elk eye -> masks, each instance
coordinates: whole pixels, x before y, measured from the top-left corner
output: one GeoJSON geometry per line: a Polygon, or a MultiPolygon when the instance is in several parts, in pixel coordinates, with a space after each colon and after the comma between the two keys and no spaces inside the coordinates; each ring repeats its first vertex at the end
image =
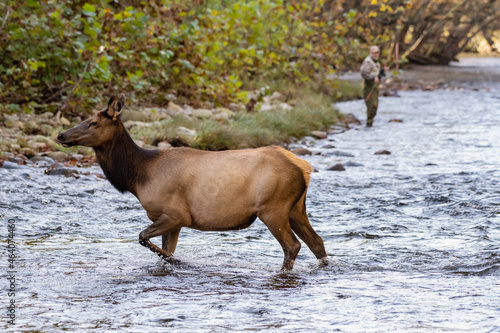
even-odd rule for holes
{"type": "Polygon", "coordinates": [[[97,125],[97,122],[92,122],[91,121],[90,126],[94,126],[97,125]]]}

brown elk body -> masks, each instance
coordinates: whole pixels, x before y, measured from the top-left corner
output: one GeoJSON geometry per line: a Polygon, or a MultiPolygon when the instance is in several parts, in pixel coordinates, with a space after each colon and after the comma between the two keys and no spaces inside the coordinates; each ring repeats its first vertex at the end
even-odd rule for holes
{"type": "Polygon", "coordinates": [[[295,235],[302,239],[323,265],[327,263],[323,241],[311,227],[306,212],[305,199],[312,169],[310,164],[284,149],[276,146],[245,150],[210,152],[186,148],[162,150],[144,150],[137,146],[126,131],[119,117],[124,104],[124,95],[118,95],[110,100],[107,108],[69,130],[58,135],[58,141],[65,146],[81,145],[93,147],[100,165],[111,184],[121,192],[129,191],[137,197],[153,223],[140,233],[139,242],[168,260],[172,260],[181,228],[186,227],[204,231],[218,231],[243,229],[251,225],[257,217],[265,224],[280,244],[284,252],[283,269],[291,269],[301,246],[295,235]],[[162,249],[150,242],[150,238],[162,235],[162,249]]]}

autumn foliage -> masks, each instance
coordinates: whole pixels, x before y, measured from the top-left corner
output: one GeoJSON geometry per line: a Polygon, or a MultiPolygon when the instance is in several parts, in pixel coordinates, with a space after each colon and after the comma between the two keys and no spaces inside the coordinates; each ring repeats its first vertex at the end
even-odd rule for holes
{"type": "Polygon", "coordinates": [[[321,85],[335,86],[335,74],[339,71],[357,67],[372,43],[382,46],[384,60],[393,63],[396,43],[400,44],[401,52],[409,59],[418,60],[436,54],[443,56],[439,62],[449,61],[461,50],[470,33],[480,31],[485,34],[498,20],[493,20],[494,2],[485,0],[460,1],[398,0],[314,1],[258,0],[251,1],[217,0],[182,1],[178,0],[134,1],[107,1],[7,0],[0,3],[0,108],[5,112],[59,111],[63,113],[78,113],[102,102],[102,97],[126,90],[133,99],[162,105],[174,96],[191,100],[212,102],[216,105],[225,105],[234,101],[246,102],[245,85],[249,82],[281,79],[297,84],[313,81],[321,85]],[[473,21],[465,21],[471,2],[480,7],[473,21]],[[456,37],[453,29],[464,29],[463,24],[470,26],[463,39],[456,37]],[[454,52],[448,52],[449,42],[454,36],[459,40],[454,52]]]}

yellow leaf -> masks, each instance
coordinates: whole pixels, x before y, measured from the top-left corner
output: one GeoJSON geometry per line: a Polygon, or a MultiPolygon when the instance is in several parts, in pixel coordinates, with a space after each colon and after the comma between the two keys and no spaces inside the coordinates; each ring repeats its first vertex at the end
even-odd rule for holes
{"type": "Polygon", "coordinates": [[[369,13],[368,17],[377,17],[377,13],[372,11],[372,12],[369,13]]]}
{"type": "Polygon", "coordinates": [[[371,3],[371,5],[376,5],[377,4],[377,0],[372,0],[371,3]]]}

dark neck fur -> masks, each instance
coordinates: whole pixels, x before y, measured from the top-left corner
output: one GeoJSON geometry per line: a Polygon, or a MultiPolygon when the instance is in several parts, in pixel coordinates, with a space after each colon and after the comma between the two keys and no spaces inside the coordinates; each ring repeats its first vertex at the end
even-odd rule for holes
{"type": "Polygon", "coordinates": [[[115,188],[122,193],[128,191],[136,196],[136,185],[143,184],[148,180],[148,175],[146,171],[147,164],[159,155],[161,151],[153,150],[145,150],[137,146],[125,129],[119,119],[118,128],[112,139],[104,145],[99,147],[94,147],[97,159],[106,177],[115,188]]]}

